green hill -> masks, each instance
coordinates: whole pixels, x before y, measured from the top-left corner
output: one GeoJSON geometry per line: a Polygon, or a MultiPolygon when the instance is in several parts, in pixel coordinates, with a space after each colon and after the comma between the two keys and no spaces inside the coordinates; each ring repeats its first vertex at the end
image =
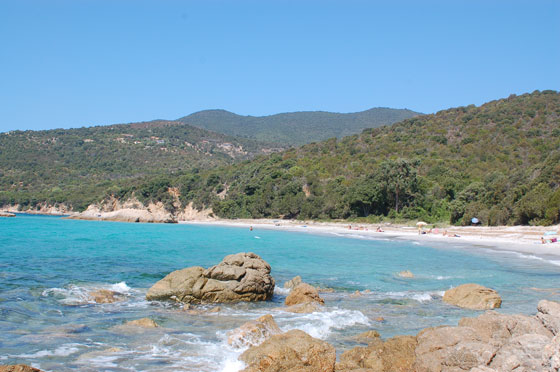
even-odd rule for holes
{"type": "Polygon", "coordinates": [[[486,225],[559,223],[560,206],[560,93],[553,91],[543,91],[493,101],[479,107],[471,106],[455,108],[405,120],[391,126],[365,130],[361,134],[308,145],[207,172],[187,174],[172,181],[179,188],[184,199],[194,201],[197,206],[212,206],[216,215],[231,218],[263,217],[282,218],[329,219],[364,218],[374,221],[387,217],[468,224],[472,217],[477,217],[486,225]],[[227,189],[225,199],[216,195],[227,189]]]}
{"type": "Polygon", "coordinates": [[[406,109],[372,108],[373,109],[355,113],[335,113],[318,111],[314,112],[301,112],[285,113],[268,116],[242,116],[223,110],[211,110],[201,111],[179,119],[177,121],[198,127],[230,135],[256,139],[260,141],[276,143],[287,145],[299,145],[324,140],[335,137],[339,138],[358,133],[367,128],[373,128],[391,124],[420,114],[406,109]]]}
{"type": "Polygon", "coordinates": [[[99,199],[114,187],[129,185],[164,174],[171,175],[199,168],[206,169],[250,158],[265,151],[273,151],[270,146],[252,140],[235,138],[171,121],[153,121],[147,122],[74,129],[60,129],[41,131],[14,131],[0,134],[0,205],[20,204],[24,207],[42,202],[55,203],[68,203],[78,210],[85,208],[88,204],[99,199]]]}

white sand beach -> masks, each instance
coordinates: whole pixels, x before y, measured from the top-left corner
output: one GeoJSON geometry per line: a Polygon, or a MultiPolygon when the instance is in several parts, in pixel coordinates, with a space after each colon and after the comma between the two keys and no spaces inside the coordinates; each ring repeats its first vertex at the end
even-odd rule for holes
{"type": "Polygon", "coordinates": [[[185,224],[219,225],[243,228],[283,230],[288,231],[306,231],[319,234],[330,234],[334,233],[342,235],[355,236],[384,239],[388,238],[441,243],[448,242],[470,244],[482,246],[497,250],[508,251],[560,260],[560,242],[550,243],[550,239],[559,237],[557,235],[545,235],[545,232],[554,231],[558,233],[560,229],[560,225],[550,226],[502,226],[496,227],[474,226],[453,226],[434,229],[429,233],[429,226],[422,230],[426,234],[419,234],[418,227],[386,223],[372,224],[340,222],[326,222],[262,219],[218,220],[182,221],[178,223],[185,224]],[[542,244],[541,237],[545,238],[547,244],[542,244]],[[379,226],[384,232],[376,231],[379,226]]]}

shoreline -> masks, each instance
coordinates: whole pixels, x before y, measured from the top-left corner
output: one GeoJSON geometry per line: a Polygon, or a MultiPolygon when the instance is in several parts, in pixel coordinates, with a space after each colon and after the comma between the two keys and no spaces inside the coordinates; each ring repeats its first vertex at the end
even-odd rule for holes
{"type": "Polygon", "coordinates": [[[352,238],[387,239],[387,238],[429,243],[438,243],[443,246],[447,241],[451,244],[458,244],[473,245],[498,251],[534,255],[540,258],[559,260],[555,265],[560,265],[560,243],[552,243],[542,244],[540,239],[546,231],[558,231],[560,226],[509,226],[491,227],[455,226],[439,229],[439,233],[419,234],[416,227],[392,224],[356,224],[348,223],[283,220],[255,219],[257,220],[219,220],[179,221],[179,224],[206,225],[225,226],[229,227],[261,229],[280,231],[304,232],[329,235],[336,234],[340,236],[352,238]],[[375,232],[378,225],[382,228],[384,232],[375,232]],[[443,231],[447,231],[448,236],[443,236],[443,231]],[[353,229],[358,226],[364,229],[353,229]],[[455,233],[459,237],[453,237],[455,233]],[[352,229],[347,228],[352,225],[352,229]]]}

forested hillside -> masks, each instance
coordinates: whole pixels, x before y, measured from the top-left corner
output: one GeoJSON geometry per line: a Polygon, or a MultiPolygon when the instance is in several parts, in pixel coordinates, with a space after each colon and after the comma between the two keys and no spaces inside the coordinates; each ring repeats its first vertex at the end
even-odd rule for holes
{"type": "Polygon", "coordinates": [[[257,117],[253,116],[242,116],[223,110],[211,110],[201,111],[179,119],[178,121],[198,127],[230,135],[251,138],[261,141],[295,146],[325,140],[334,137],[338,138],[359,133],[364,129],[378,127],[395,123],[420,114],[406,109],[374,108],[365,111],[353,113],[337,113],[317,111],[311,112],[296,112],[257,117]]]}
{"type": "MultiPolygon", "coordinates": [[[[386,217],[449,222],[466,225],[475,215],[486,225],[559,223],[560,202],[560,93],[553,91],[537,92],[490,102],[479,107],[471,106],[455,108],[406,120],[391,126],[366,130],[362,133],[339,140],[333,139],[206,172],[193,172],[177,177],[172,177],[142,186],[154,191],[146,199],[165,201],[170,207],[168,186],[179,187],[182,202],[194,201],[198,207],[212,206],[215,215],[231,218],[252,217],[338,219],[363,217],[373,221],[386,217]]],[[[120,189],[120,195],[131,195],[135,188],[120,189]]]]}
{"type": "Polygon", "coordinates": [[[166,121],[153,121],[140,123],[73,129],[60,129],[41,131],[14,131],[0,134],[0,205],[11,205],[18,204],[25,208],[44,201],[50,204],[65,203],[78,210],[85,208],[88,204],[101,198],[109,191],[120,186],[137,184],[162,174],[171,175],[199,168],[206,169],[250,158],[254,155],[279,150],[253,140],[235,138],[183,124],[166,121]]]}

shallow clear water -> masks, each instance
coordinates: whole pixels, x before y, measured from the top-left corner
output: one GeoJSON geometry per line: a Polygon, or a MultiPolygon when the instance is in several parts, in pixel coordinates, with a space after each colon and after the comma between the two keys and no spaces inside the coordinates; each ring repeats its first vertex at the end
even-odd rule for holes
{"type": "Polygon", "coordinates": [[[503,299],[501,312],[533,314],[539,299],[560,300],[560,267],[545,259],[461,244],[458,238],[444,244],[425,244],[387,238],[382,240],[311,234],[302,226],[298,232],[187,225],[135,224],[65,220],[55,217],[19,215],[15,218],[0,218],[0,364],[27,363],[51,371],[236,371],[241,367],[236,360],[241,351],[227,346],[227,332],[260,315],[271,313],[283,330],[298,328],[335,345],[338,353],[356,345],[353,335],[375,328],[385,337],[401,334],[416,334],[421,328],[444,324],[456,324],[461,317],[478,313],[451,307],[441,301],[442,292],[451,287],[471,281],[497,289],[503,299]],[[145,301],[144,296],[150,286],[171,271],[193,265],[210,266],[219,262],[225,255],[244,251],[254,251],[271,264],[278,287],[297,274],[313,285],[335,288],[336,292],[323,294],[326,304],[324,311],[312,314],[290,314],[280,310],[286,293],[279,288],[272,302],[264,303],[223,305],[218,313],[192,314],[174,304],[145,301]],[[98,288],[114,289],[127,295],[124,301],[111,304],[87,304],[87,292],[98,288]],[[125,322],[145,317],[154,318],[162,327],[138,333],[122,331],[118,326],[125,322]],[[411,270],[417,278],[404,279],[395,274],[403,270],[411,270]],[[351,296],[354,291],[368,289],[372,292],[358,297],[351,296]]]}

